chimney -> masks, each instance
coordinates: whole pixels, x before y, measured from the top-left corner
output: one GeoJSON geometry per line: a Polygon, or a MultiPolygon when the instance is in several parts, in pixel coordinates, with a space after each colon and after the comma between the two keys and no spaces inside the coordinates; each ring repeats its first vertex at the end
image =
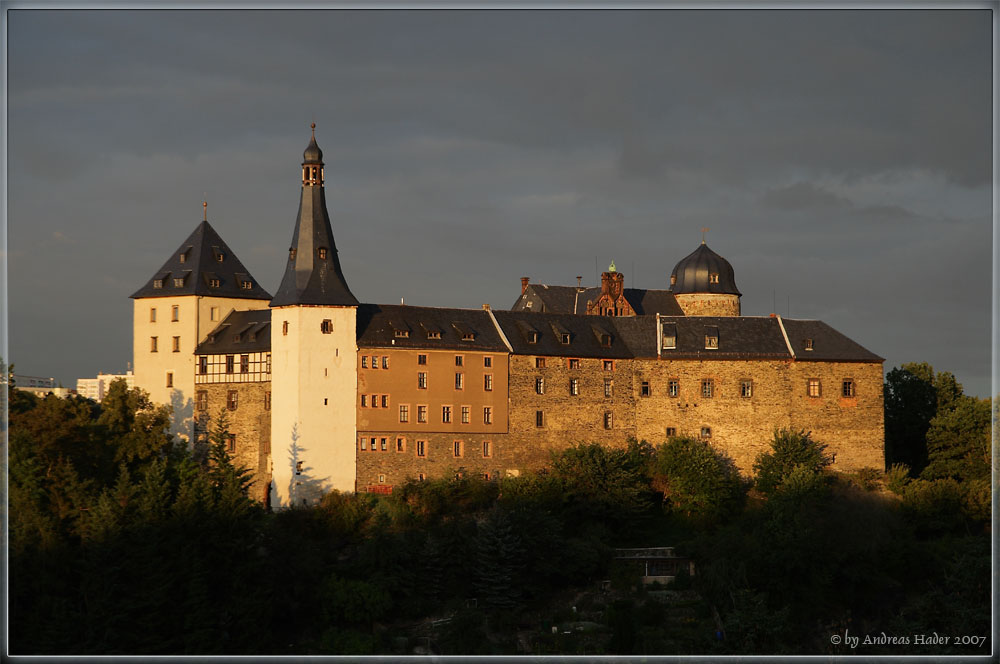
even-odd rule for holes
{"type": "Polygon", "coordinates": [[[521,284],[522,290],[521,289],[522,296],[526,290],[528,286],[530,281],[530,277],[522,277],[521,280],[521,284]]]}
{"type": "Polygon", "coordinates": [[[491,309],[490,304],[486,303],[482,304],[482,309],[485,311],[490,311],[491,309]]]}
{"type": "Polygon", "coordinates": [[[582,276],[577,276],[576,278],[578,283],[577,285],[578,289],[582,287],[582,283],[581,285],[582,280],[582,276]]]}

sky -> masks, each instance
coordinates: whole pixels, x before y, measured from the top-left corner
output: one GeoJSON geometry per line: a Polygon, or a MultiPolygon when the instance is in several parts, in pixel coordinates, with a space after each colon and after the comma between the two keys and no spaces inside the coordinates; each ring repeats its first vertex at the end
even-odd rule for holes
{"type": "Polygon", "coordinates": [[[422,10],[198,11],[13,9],[7,12],[7,351],[19,374],[54,377],[67,387],[98,372],[123,372],[131,360],[132,295],[197,227],[207,198],[209,221],[253,275],[273,295],[282,275],[298,206],[301,159],[313,120],[326,163],[327,200],[341,262],[351,289],[362,302],[472,308],[509,308],[520,294],[520,276],[538,283],[595,285],[612,259],[630,287],[666,289],[672,267],[702,240],[733,264],[745,314],[820,319],[886,359],[885,369],[923,360],[955,375],[969,394],[990,395],[990,328],[993,281],[991,13],[987,10],[422,10]]]}

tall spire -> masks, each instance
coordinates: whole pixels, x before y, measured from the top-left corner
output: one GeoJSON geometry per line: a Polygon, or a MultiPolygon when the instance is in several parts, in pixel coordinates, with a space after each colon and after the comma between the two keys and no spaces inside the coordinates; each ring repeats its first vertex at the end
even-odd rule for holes
{"type": "Polygon", "coordinates": [[[303,154],[302,171],[302,189],[299,209],[284,275],[278,290],[271,302],[271,307],[303,304],[353,306],[359,303],[348,287],[341,268],[325,200],[323,153],[315,141],[315,123],[313,123],[311,140],[303,154]]]}

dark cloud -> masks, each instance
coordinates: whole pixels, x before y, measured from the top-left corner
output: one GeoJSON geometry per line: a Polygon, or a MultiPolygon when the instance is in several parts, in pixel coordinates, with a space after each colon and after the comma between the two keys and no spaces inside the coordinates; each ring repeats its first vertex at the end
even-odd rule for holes
{"type": "Polygon", "coordinates": [[[734,263],[747,312],[765,313],[789,301],[793,313],[824,318],[894,364],[926,358],[955,373],[976,393],[987,394],[990,276],[991,15],[988,10],[864,11],[213,11],[13,10],[8,13],[9,206],[11,350],[20,370],[73,380],[100,370],[120,370],[129,359],[130,295],[198,223],[206,193],[211,221],[258,279],[272,289],[278,284],[297,206],[298,162],[314,117],[327,162],[328,198],[344,270],[363,300],[451,306],[511,306],[522,274],[551,283],[595,282],[595,266],[614,260],[638,286],[663,287],[674,263],[695,248],[706,225],[709,243],[734,263]]]}

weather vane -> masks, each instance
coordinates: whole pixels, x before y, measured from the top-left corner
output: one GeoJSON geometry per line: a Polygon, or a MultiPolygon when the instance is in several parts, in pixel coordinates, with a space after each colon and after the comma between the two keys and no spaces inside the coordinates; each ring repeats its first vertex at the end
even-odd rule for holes
{"type": "Polygon", "coordinates": [[[704,227],[701,229],[702,235],[702,244],[705,244],[705,234],[709,231],[709,227],[704,227]]]}

